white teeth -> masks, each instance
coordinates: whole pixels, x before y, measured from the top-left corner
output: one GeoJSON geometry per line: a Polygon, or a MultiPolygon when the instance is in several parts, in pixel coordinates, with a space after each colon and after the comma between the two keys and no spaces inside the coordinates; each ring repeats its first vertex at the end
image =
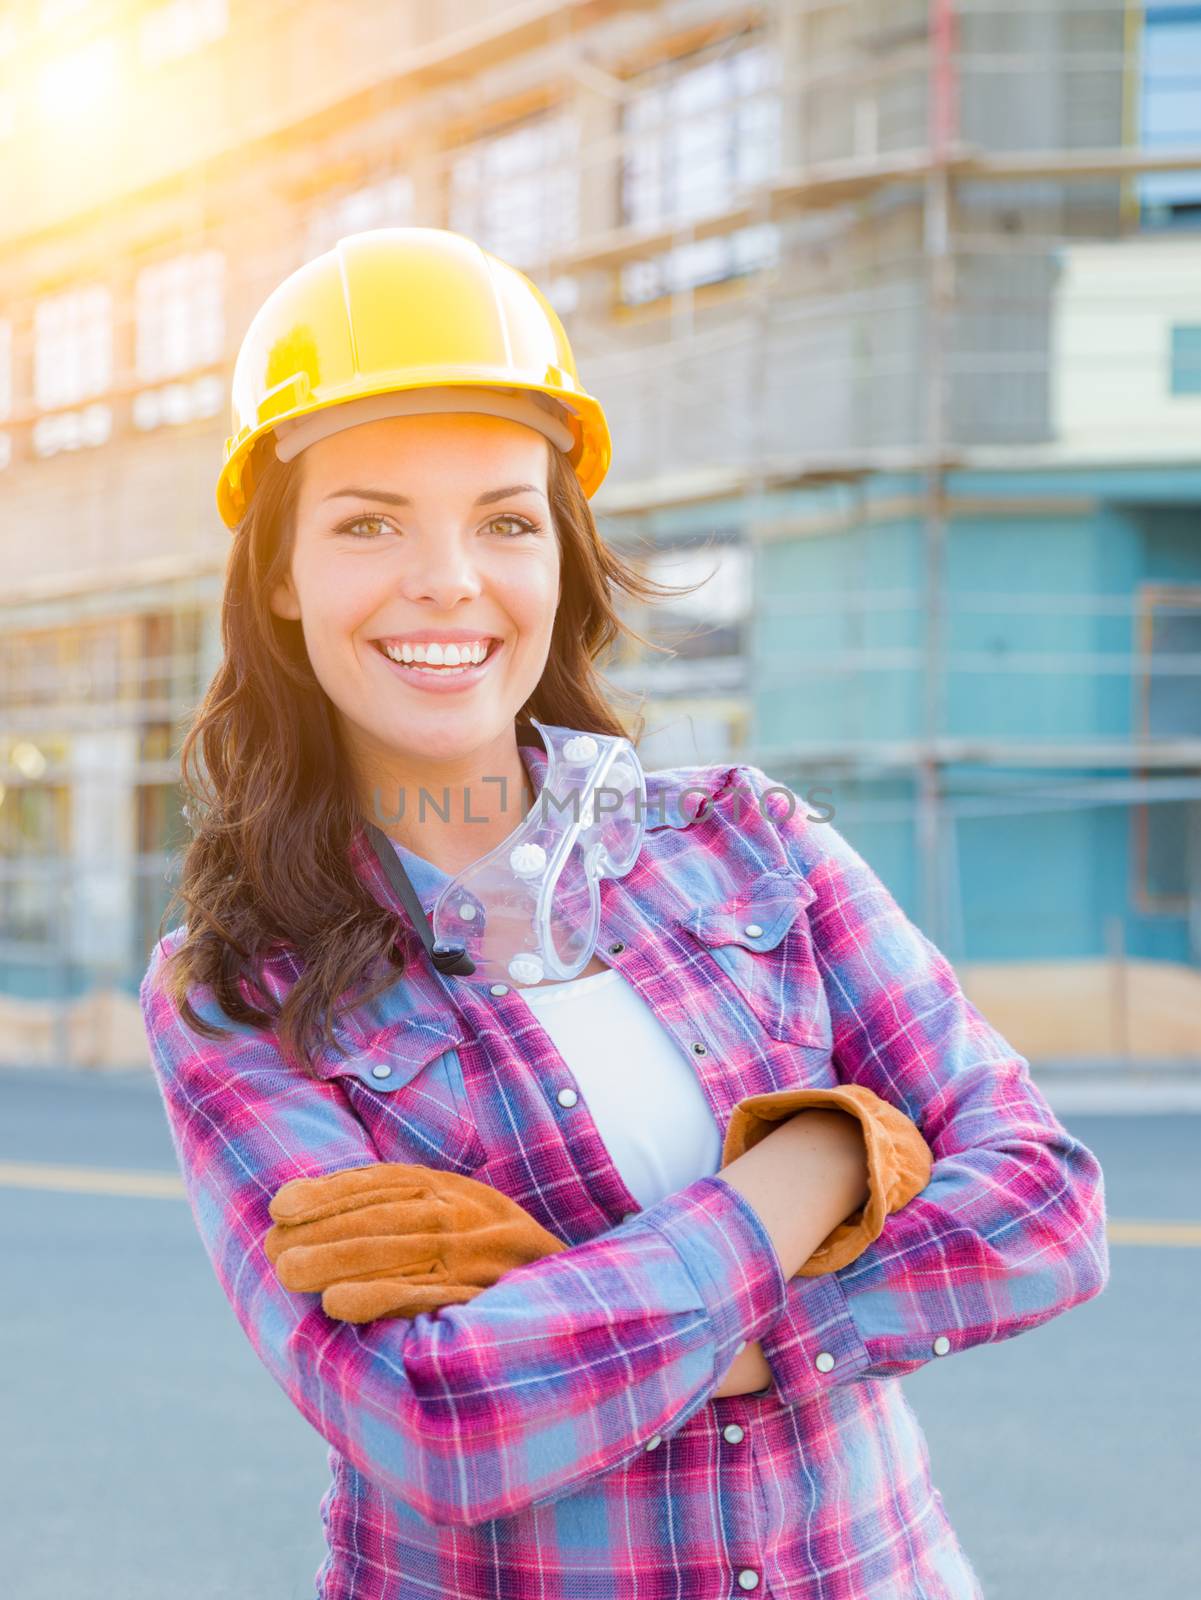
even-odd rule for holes
{"type": "Polygon", "coordinates": [[[382,644],[383,652],[394,662],[411,665],[424,665],[435,670],[448,671],[461,670],[468,666],[481,663],[488,655],[488,645],[484,640],[461,644],[433,642],[428,644],[394,643],[382,644]]]}

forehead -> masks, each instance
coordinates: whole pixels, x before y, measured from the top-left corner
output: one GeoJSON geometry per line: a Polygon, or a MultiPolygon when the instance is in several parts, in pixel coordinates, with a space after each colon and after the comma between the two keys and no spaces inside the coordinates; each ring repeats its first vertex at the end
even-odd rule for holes
{"type": "Polygon", "coordinates": [[[346,428],[314,442],[297,456],[303,495],[314,496],[349,485],[399,488],[403,479],[406,494],[425,487],[446,487],[449,482],[472,498],[479,490],[496,485],[498,471],[518,474],[503,481],[528,481],[546,487],[550,443],[541,433],[509,419],[470,413],[437,413],[424,415],[384,418],[346,428]],[[445,477],[453,469],[453,481],[445,477]]]}

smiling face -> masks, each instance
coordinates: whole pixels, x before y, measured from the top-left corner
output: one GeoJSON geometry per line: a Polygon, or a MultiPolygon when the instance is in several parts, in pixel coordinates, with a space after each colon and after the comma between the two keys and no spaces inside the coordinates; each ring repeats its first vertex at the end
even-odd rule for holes
{"type": "Polygon", "coordinates": [[[270,597],[275,614],[300,622],[312,670],[332,703],[362,776],[469,765],[481,755],[515,748],[514,719],[537,685],[547,661],[559,595],[561,557],[547,496],[549,442],[538,432],[507,419],[464,412],[383,418],[329,435],[302,450],[290,573],[270,597]]]}

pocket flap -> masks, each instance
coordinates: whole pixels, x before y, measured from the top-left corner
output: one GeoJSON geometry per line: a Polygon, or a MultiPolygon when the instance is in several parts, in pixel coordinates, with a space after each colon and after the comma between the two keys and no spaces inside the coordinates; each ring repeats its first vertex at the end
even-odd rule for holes
{"type": "Polygon", "coordinates": [[[447,1013],[428,1016],[410,1014],[372,1031],[360,1031],[341,1019],[334,1027],[335,1039],[349,1054],[328,1053],[317,1068],[322,1078],[353,1075],[376,1092],[388,1092],[405,1086],[425,1067],[462,1043],[466,1034],[456,1014],[447,1013]]]}
{"type": "Polygon", "coordinates": [[[767,951],[776,947],[792,925],[798,915],[815,897],[815,890],[801,874],[777,870],[764,872],[751,880],[735,895],[724,901],[694,908],[681,918],[681,924],[709,947],[736,944],[755,951],[767,951]]]}

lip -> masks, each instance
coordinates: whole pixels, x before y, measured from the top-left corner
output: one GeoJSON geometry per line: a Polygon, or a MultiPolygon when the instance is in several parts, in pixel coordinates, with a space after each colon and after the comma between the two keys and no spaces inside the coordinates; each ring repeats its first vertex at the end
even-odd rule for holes
{"type": "MultiPolygon", "coordinates": [[[[506,646],[492,636],[476,633],[463,635],[464,640],[484,638],[494,639],[494,646],[482,662],[456,672],[430,671],[413,664],[396,663],[373,645],[371,652],[387,670],[407,684],[419,690],[435,694],[455,693],[469,689],[483,678],[506,646]]],[[[457,642],[452,631],[428,636],[448,642],[457,642]]],[[[406,635],[406,642],[419,643],[428,641],[406,635]]]]}

